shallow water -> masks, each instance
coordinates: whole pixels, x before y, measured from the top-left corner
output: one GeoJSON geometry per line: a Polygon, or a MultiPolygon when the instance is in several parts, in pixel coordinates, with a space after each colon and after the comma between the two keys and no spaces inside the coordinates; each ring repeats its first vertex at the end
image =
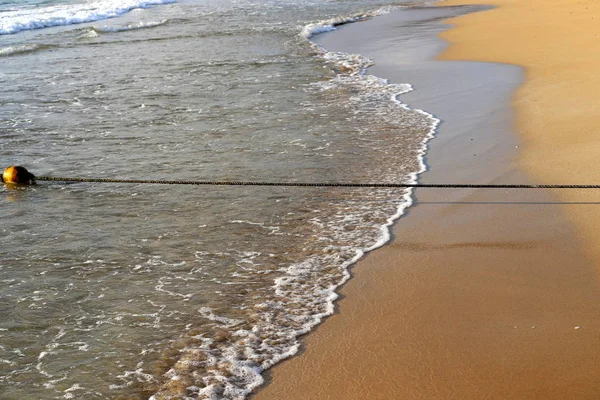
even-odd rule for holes
{"type": "MultiPolygon", "coordinates": [[[[0,325],[0,395],[3,399],[210,398],[240,399],[263,380],[259,372],[297,351],[298,337],[331,312],[336,288],[348,277],[347,266],[367,251],[388,241],[387,225],[410,203],[409,193],[401,190],[302,188],[208,187],[41,183],[35,187],[0,190],[0,279],[3,283],[0,325]]],[[[426,113],[410,110],[397,101],[396,96],[411,89],[409,85],[393,85],[361,73],[371,62],[360,56],[330,53],[310,42],[306,37],[367,12],[382,13],[391,2],[343,1],[182,1],[123,12],[114,17],[76,25],[65,19],[63,25],[0,35],[0,151],[4,165],[22,164],[38,175],[159,179],[380,182],[408,182],[424,167],[420,157],[437,121],[426,113]]],[[[1,2],[0,21],[16,9],[26,9],[31,21],[54,5],[42,2],[35,8],[1,2]]],[[[108,10],[112,2],[100,1],[82,8],[108,10]]]]}

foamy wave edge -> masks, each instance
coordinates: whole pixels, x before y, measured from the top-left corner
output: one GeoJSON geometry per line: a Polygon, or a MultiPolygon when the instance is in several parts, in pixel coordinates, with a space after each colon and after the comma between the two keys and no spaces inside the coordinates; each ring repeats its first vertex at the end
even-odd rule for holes
{"type": "Polygon", "coordinates": [[[106,26],[102,27],[94,28],[95,31],[103,33],[115,33],[134,30],[152,28],[156,27],[161,26],[168,22],[167,18],[159,21],[142,21],[122,26],[116,26],[110,27],[106,26]]]}
{"type": "Polygon", "coordinates": [[[22,31],[77,24],[92,22],[118,17],[135,9],[146,8],[153,6],[175,3],[176,0],[106,0],[85,4],[51,6],[38,8],[5,12],[0,16],[0,35],[14,34],[22,31]]]}
{"type": "MultiPolygon", "coordinates": [[[[234,377],[245,382],[244,386],[225,383],[223,397],[218,396],[214,391],[212,385],[202,388],[194,387],[199,399],[214,399],[225,398],[235,400],[243,400],[256,388],[264,383],[262,373],[276,364],[296,354],[300,347],[299,337],[309,332],[324,319],[335,312],[335,302],[339,297],[337,290],[351,278],[349,269],[367,253],[385,245],[391,238],[391,227],[413,203],[413,188],[406,188],[395,213],[380,227],[380,236],[371,246],[354,249],[354,256],[340,264],[341,278],[338,282],[319,292],[322,301],[326,304],[324,312],[314,314],[308,317],[308,321],[299,329],[285,332],[287,337],[293,342],[286,350],[274,355],[259,366],[237,359],[234,350],[227,351],[223,357],[234,365],[234,377]]],[[[334,30],[340,25],[367,20],[376,16],[387,14],[394,9],[407,8],[406,6],[388,6],[369,13],[330,19],[304,26],[300,35],[307,39],[325,61],[336,64],[342,72],[338,76],[363,78],[368,77],[379,83],[398,90],[389,99],[401,108],[422,114],[431,120],[431,126],[418,151],[419,170],[406,175],[406,182],[412,184],[417,183],[419,175],[428,169],[424,161],[428,141],[433,138],[440,122],[435,116],[422,110],[410,108],[399,100],[399,96],[414,90],[410,84],[390,84],[387,80],[366,74],[367,68],[372,65],[371,60],[359,55],[330,52],[308,39],[318,34],[334,30]]],[[[308,259],[281,270],[288,272],[286,276],[276,279],[273,288],[280,294],[285,294],[285,285],[304,273],[315,272],[310,268],[312,260],[308,259]]],[[[168,396],[162,389],[148,400],[158,400],[180,398],[168,396]]],[[[181,378],[172,370],[166,374],[173,382],[181,378]]]]}
{"type": "Polygon", "coordinates": [[[9,56],[13,55],[18,54],[33,52],[42,48],[42,46],[35,44],[27,44],[23,45],[11,46],[0,48],[0,57],[5,56],[9,56]]]}
{"type": "MultiPolygon", "coordinates": [[[[313,315],[313,320],[301,330],[296,332],[296,338],[309,332],[325,318],[335,313],[335,302],[339,297],[337,290],[351,278],[349,268],[357,262],[367,253],[381,247],[391,240],[391,227],[405,212],[405,210],[413,204],[413,188],[407,188],[404,192],[403,199],[392,216],[380,227],[380,237],[374,244],[368,247],[356,250],[355,256],[341,265],[343,269],[343,277],[337,284],[329,288],[327,299],[328,305],[326,312],[313,315]]],[[[375,79],[388,85],[398,87],[398,92],[389,99],[404,109],[414,111],[424,115],[431,120],[431,128],[422,143],[418,154],[419,170],[408,175],[407,183],[413,184],[417,183],[419,175],[427,170],[424,159],[428,148],[427,144],[435,135],[440,120],[433,115],[423,110],[411,108],[399,100],[399,96],[414,90],[410,84],[391,84],[385,79],[371,76],[375,79]]],[[[350,16],[333,18],[304,26],[301,35],[310,41],[311,38],[321,33],[334,31],[339,26],[351,23],[360,22],[379,16],[388,14],[396,9],[409,8],[406,6],[386,6],[370,12],[350,16]]],[[[354,57],[349,54],[330,52],[318,44],[311,42],[312,46],[318,51],[325,60],[337,62],[342,71],[353,68],[348,64],[348,59],[354,57]]],[[[356,75],[365,76],[368,67],[372,65],[372,61],[360,56],[354,56],[362,59],[353,66],[357,68],[356,75]]],[[[269,367],[296,354],[301,344],[297,341],[293,349],[275,359],[269,367]]],[[[248,389],[247,395],[255,388],[263,384],[265,379],[259,377],[248,389]]],[[[276,280],[275,287],[280,284],[276,280]]],[[[295,264],[290,269],[296,268],[295,264]]]]}
{"type": "Polygon", "coordinates": [[[337,26],[339,26],[351,23],[363,21],[372,18],[376,16],[388,14],[393,8],[399,8],[399,6],[386,6],[388,7],[383,7],[371,12],[348,16],[342,16],[309,24],[302,29],[301,35],[308,39],[318,34],[328,32],[335,30],[337,26]]]}

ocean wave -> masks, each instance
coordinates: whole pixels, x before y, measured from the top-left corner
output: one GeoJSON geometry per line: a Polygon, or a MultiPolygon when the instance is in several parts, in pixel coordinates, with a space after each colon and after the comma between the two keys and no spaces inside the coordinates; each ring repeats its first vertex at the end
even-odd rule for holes
{"type": "Polygon", "coordinates": [[[383,7],[371,12],[348,16],[342,16],[333,18],[326,20],[308,24],[303,27],[301,34],[308,39],[318,34],[328,32],[335,30],[337,26],[339,26],[351,23],[363,21],[377,16],[389,13],[393,9],[392,5],[391,6],[383,7]]]}
{"type": "Polygon", "coordinates": [[[85,4],[63,5],[52,6],[4,12],[0,14],[0,35],[12,34],[27,30],[39,29],[49,27],[70,25],[97,21],[117,17],[136,9],[143,8],[147,8],[153,6],[173,3],[177,0],[105,0],[85,4]]]}
{"type": "Polygon", "coordinates": [[[94,27],[94,30],[101,33],[113,33],[133,30],[142,29],[146,29],[160,26],[165,24],[169,21],[166,19],[159,21],[141,21],[136,23],[132,23],[127,25],[115,26],[94,27]]]}
{"type": "Polygon", "coordinates": [[[5,56],[9,56],[17,54],[27,53],[35,51],[41,49],[43,46],[35,44],[24,44],[26,45],[21,45],[4,47],[0,47],[0,57],[5,56]]]}

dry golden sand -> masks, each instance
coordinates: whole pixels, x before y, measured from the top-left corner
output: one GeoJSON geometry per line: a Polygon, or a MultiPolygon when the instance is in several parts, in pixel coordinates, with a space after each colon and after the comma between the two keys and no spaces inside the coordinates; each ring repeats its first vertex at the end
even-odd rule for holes
{"type": "MultiPolygon", "coordinates": [[[[395,228],[393,243],[368,255],[353,269],[354,277],[343,289],[338,312],[304,339],[304,352],[274,368],[270,374],[271,382],[255,396],[254,400],[337,399],[351,400],[396,399],[600,399],[600,289],[598,283],[600,248],[595,228],[600,215],[599,192],[525,193],[514,202],[514,194],[485,191],[455,193],[449,201],[447,192],[420,191],[417,204],[395,228]]],[[[591,1],[561,0],[498,0],[499,8],[455,19],[456,28],[443,35],[454,44],[442,56],[447,59],[478,60],[518,64],[526,67],[526,81],[515,98],[518,127],[525,149],[520,153],[518,165],[535,181],[546,183],[599,183],[600,176],[593,164],[600,152],[595,134],[600,116],[594,109],[600,98],[600,53],[594,51],[596,26],[600,26],[600,6],[591,1]]],[[[527,175],[509,165],[501,175],[490,172],[490,178],[501,176],[506,181],[527,182],[527,175]]],[[[488,3],[477,0],[468,3],[488,3]]]]}
{"type": "MultiPolygon", "coordinates": [[[[452,44],[440,59],[489,61],[520,65],[526,68],[526,82],[518,91],[514,103],[517,113],[519,134],[524,144],[520,157],[520,164],[536,181],[546,183],[600,183],[600,69],[600,2],[593,0],[448,0],[441,5],[476,4],[494,4],[500,7],[490,11],[468,15],[452,20],[456,27],[441,35],[452,44]]],[[[588,243],[587,248],[596,260],[600,260],[600,212],[598,203],[585,206],[564,208],[568,216],[588,243]]],[[[556,193],[565,201],[600,202],[600,191],[589,191],[561,191],[556,193]]]]}

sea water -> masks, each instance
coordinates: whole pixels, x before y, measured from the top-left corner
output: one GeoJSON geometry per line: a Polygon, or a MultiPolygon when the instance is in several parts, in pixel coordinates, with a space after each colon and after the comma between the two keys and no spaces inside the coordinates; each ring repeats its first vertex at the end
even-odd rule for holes
{"type": "MultiPolygon", "coordinates": [[[[411,202],[410,191],[401,189],[178,186],[42,183],[28,188],[0,188],[0,399],[242,399],[263,381],[261,372],[298,351],[299,337],[333,312],[336,288],[349,278],[348,267],[364,254],[390,240],[388,228],[411,202]]],[[[424,167],[422,156],[438,121],[428,113],[404,106],[397,97],[411,89],[410,84],[392,84],[364,72],[373,61],[358,55],[331,52],[309,41],[314,35],[400,8],[424,6],[426,2],[378,0],[98,0],[94,1],[0,0],[0,167],[23,165],[36,175],[154,179],[275,181],[286,182],[413,182],[424,167]]]]}

